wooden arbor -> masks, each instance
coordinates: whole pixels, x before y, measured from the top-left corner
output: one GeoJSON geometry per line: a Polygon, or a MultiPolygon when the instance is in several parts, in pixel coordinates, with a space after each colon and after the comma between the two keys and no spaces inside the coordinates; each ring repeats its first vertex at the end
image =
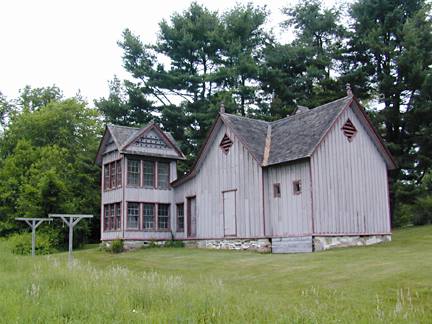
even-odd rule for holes
{"type": "Polygon", "coordinates": [[[36,233],[36,228],[40,225],[41,225],[43,221],[47,221],[51,222],[53,220],[49,218],[16,218],[16,220],[20,221],[24,221],[31,227],[32,231],[32,256],[35,256],[35,251],[36,233]]]}

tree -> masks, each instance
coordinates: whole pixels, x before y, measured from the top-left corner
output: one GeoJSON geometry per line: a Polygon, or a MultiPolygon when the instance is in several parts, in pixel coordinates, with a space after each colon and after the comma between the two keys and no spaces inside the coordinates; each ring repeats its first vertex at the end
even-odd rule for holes
{"type": "Polygon", "coordinates": [[[52,86],[36,88],[33,88],[27,85],[19,91],[19,97],[17,101],[17,105],[26,110],[34,111],[46,105],[52,101],[57,101],[63,99],[63,93],[60,88],[54,85],[52,86]]]}
{"type": "Polygon", "coordinates": [[[151,102],[144,95],[139,86],[127,81],[126,80],[124,85],[115,75],[113,80],[109,82],[109,94],[108,98],[100,98],[99,100],[95,100],[95,105],[105,117],[105,122],[120,125],[131,126],[140,125],[149,122],[153,117],[152,113],[154,109],[151,102]]]}
{"type": "MultiPolygon", "coordinates": [[[[90,213],[98,215],[100,207],[99,168],[93,163],[102,130],[97,111],[86,107],[85,104],[74,99],[66,99],[59,101],[50,101],[47,105],[39,107],[35,110],[25,110],[13,116],[0,141],[0,151],[2,158],[0,164],[0,203],[0,235],[18,229],[14,218],[23,216],[46,217],[49,212],[81,213],[90,213]]],[[[96,235],[99,224],[96,219],[91,225],[96,235]]]]}
{"type": "MultiPolygon", "coordinates": [[[[430,81],[432,62],[432,28],[430,16],[430,6],[424,1],[407,1],[403,2],[392,0],[378,1],[362,0],[354,3],[351,7],[350,14],[352,19],[350,39],[347,50],[347,75],[363,75],[365,80],[364,88],[368,90],[368,95],[377,99],[382,108],[378,113],[378,122],[383,125],[383,135],[399,165],[400,171],[394,173],[392,177],[393,182],[402,181],[394,190],[404,185],[418,184],[430,169],[432,156],[428,138],[432,111],[430,104],[430,81]]],[[[402,201],[409,202],[415,198],[411,195],[399,195],[393,191],[392,205],[394,206],[396,196],[402,201]]]]}

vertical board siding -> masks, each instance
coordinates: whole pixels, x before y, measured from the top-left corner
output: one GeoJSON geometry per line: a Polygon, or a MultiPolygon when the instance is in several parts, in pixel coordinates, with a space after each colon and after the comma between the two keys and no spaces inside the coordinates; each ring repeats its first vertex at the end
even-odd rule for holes
{"type": "Polygon", "coordinates": [[[301,162],[271,167],[267,168],[264,173],[264,178],[265,188],[264,192],[265,196],[265,213],[267,221],[267,235],[276,237],[281,236],[289,236],[310,234],[312,230],[311,214],[312,212],[310,178],[309,161],[308,160],[301,162]],[[301,194],[294,194],[293,187],[293,181],[301,180],[301,194]],[[281,193],[280,197],[274,197],[273,186],[276,182],[280,184],[281,193]]]}
{"type": "Polygon", "coordinates": [[[236,190],[236,230],[237,236],[242,238],[263,236],[262,197],[262,173],[261,168],[251,155],[238,139],[222,122],[218,127],[217,132],[206,155],[202,165],[196,176],[190,180],[176,187],[174,191],[175,203],[186,202],[186,197],[196,196],[197,214],[197,238],[224,238],[223,204],[223,191],[236,190]],[[219,144],[226,133],[234,143],[226,154],[222,151],[219,144]]]}
{"type": "Polygon", "coordinates": [[[315,233],[320,234],[349,234],[386,233],[390,233],[387,184],[387,168],[384,160],[359,118],[353,109],[358,107],[349,107],[338,119],[329,132],[318,147],[311,159],[311,165],[313,189],[313,210],[315,233]],[[357,130],[357,132],[350,143],[341,129],[348,118],[352,121],[357,130]]]}

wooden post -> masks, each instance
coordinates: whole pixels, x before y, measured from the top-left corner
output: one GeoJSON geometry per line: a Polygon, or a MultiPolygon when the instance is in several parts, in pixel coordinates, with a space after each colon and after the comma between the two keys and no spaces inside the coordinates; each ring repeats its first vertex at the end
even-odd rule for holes
{"type": "Polygon", "coordinates": [[[32,256],[35,256],[35,252],[36,236],[36,228],[44,221],[52,221],[51,219],[47,218],[16,218],[16,220],[20,221],[24,221],[31,227],[32,231],[32,256]]]}
{"type": "Polygon", "coordinates": [[[69,245],[68,258],[69,266],[72,266],[73,258],[72,252],[73,250],[73,229],[74,227],[81,219],[86,218],[93,218],[93,215],[87,215],[65,214],[49,214],[50,219],[51,218],[56,217],[61,218],[64,223],[68,226],[69,230],[69,245]]]}

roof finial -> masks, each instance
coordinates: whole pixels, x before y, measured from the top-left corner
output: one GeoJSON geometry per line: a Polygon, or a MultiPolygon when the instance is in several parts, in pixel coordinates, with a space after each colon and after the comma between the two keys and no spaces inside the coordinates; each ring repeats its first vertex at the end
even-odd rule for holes
{"type": "Polygon", "coordinates": [[[346,86],[347,96],[352,97],[353,95],[353,94],[350,83],[347,83],[346,86]]]}
{"type": "Polygon", "coordinates": [[[225,107],[223,102],[221,102],[220,107],[220,113],[225,113],[225,107]]]}

